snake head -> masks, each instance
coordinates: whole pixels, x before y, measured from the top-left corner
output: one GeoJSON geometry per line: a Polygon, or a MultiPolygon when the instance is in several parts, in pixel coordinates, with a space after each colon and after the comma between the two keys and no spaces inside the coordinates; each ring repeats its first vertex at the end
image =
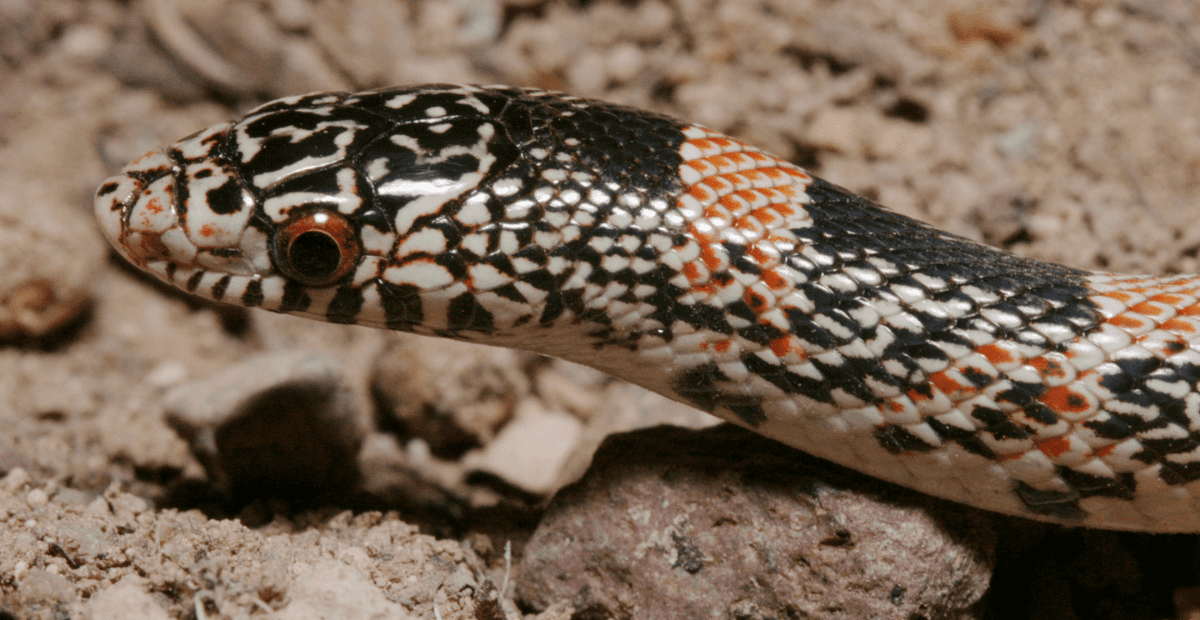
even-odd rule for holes
{"type": "Polygon", "coordinates": [[[413,91],[395,90],[373,94],[324,93],[294,97],[266,104],[237,122],[218,124],[139,158],[100,186],[93,205],[103,233],[124,258],[170,284],[205,297],[338,322],[377,324],[404,330],[428,322],[429,299],[423,304],[413,300],[453,288],[462,278],[447,261],[453,262],[461,222],[451,222],[444,214],[491,196],[479,193],[485,178],[513,161],[516,150],[491,113],[462,89],[435,86],[413,91]]]}

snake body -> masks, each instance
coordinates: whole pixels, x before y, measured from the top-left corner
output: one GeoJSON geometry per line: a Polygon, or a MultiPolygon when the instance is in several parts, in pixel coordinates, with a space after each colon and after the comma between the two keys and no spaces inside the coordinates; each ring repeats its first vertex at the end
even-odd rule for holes
{"type": "Polygon", "coordinates": [[[360,324],[535,351],[592,366],[826,459],[930,494],[994,511],[1093,527],[1157,531],[1200,531],[1200,277],[1098,274],[1018,257],[905,218],[729,136],[647,111],[531,89],[432,84],[351,94],[322,93],[279,100],[141,157],[98,188],[94,207],[103,232],[126,259],[171,284],[211,299],[342,323],[360,324]]]}

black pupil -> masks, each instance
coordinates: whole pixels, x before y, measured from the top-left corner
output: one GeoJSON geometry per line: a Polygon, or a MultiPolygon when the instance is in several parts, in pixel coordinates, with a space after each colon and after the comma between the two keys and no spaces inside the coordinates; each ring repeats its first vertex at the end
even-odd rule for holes
{"type": "Polygon", "coordinates": [[[341,261],[341,253],[338,243],[330,236],[321,232],[309,231],[301,234],[294,239],[289,246],[288,257],[293,269],[304,277],[318,280],[328,277],[336,271],[341,261]]]}

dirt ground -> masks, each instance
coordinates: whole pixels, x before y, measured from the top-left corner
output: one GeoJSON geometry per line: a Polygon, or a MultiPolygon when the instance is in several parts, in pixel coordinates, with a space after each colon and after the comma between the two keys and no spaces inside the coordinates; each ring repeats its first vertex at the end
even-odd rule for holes
{"type": "MultiPolygon", "coordinates": [[[[545,610],[519,608],[506,588],[505,542],[512,542],[516,562],[549,493],[584,470],[590,451],[607,432],[666,421],[702,427],[705,416],[582,369],[521,355],[453,349],[397,334],[214,307],[168,291],[119,262],[93,225],[90,196],[99,182],[142,153],[276,97],[314,90],[346,90],[435,81],[538,86],[653,109],[713,127],[787,157],[822,176],[912,217],[1019,254],[1087,269],[1155,273],[1200,272],[1200,6],[1190,0],[634,0],[630,1],[170,0],[0,0],[0,357],[0,618],[199,618],[302,617],[333,578],[362,589],[362,604],[339,617],[571,617],[570,600],[545,610]],[[164,418],[164,394],[257,354],[320,350],[336,361],[360,400],[362,488],[309,501],[228,496],[164,418]],[[448,379],[492,373],[503,397],[468,380],[412,380],[419,417],[436,409],[438,424],[390,423],[371,387],[387,355],[444,364],[448,379]],[[540,477],[490,448],[517,419],[553,421],[576,445],[540,477]]],[[[1159,573],[1129,573],[1129,583],[1079,583],[1075,577],[1009,582],[1000,593],[1057,602],[1020,608],[1024,617],[1168,618],[1187,606],[1184,587],[1199,582],[1194,538],[1094,534],[1119,540],[1128,557],[1150,561],[1169,547],[1173,586],[1147,589],[1139,586],[1159,573]],[[1098,604],[1054,589],[1124,595],[1098,604]]],[[[1075,554],[1094,535],[1067,532],[1048,551],[1075,554]]],[[[1090,561],[1085,554],[1057,560],[1067,573],[1090,561]]],[[[977,617],[1014,617],[984,606],[977,617]]]]}

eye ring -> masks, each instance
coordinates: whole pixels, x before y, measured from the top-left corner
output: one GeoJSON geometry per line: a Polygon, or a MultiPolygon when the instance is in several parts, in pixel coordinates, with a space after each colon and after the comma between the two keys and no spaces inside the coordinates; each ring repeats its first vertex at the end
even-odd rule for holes
{"type": "Polygon", "coordinates": [[[349,274],[357,265],[361,252],[355,230],[349,220],[339,213],[325,209],[315,209],[293,216],[274,236],[272,244],[275,266],[287,277],[313,287],[329,286],[349,274]]]}

